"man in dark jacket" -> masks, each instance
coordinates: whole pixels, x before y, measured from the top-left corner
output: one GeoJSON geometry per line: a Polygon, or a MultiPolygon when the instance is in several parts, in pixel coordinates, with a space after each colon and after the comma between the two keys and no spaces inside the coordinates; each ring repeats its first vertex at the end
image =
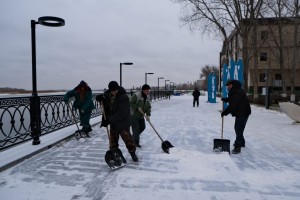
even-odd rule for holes
{"type": "Polygon", "coordinates": [[[196,86],[192,94],[193,96],[193,106],[194,108],[196,103],[198,108],[199,104],[199,100],[200,92],[198,88],[196,86]]]}
{"type": "Polygon", "coordinates": [[[229,92],[228,94],[228,98],[222,98],[221,100],[225,102],[228,102],[229,104],[225,110],[221,113],[221,117],[225,116],[231,113],[234,118],[235,116],[235,123],[234,127],[236,134],[236,139],[234,144],[234,148],[235,147],[231,153],[236,154],[241,152],[241,147],[245,147],[245,141],[243,133],[249,116],[251,113],[251,109],[249,101],[247,96],[245,92],[241,87],[241,83],[237,80],[228,80],[226,84],[227,88],[229,92]]]}
{"type": "Polygon", "coordinates": [[[117,151],[119,144],[118,145],[119,135],[120,135],[125,143],[126,147],[128,150],[134,162],[138,162],[138,159],[135,153],[136,147],[134,142],[130,133],[130,108],[129,99],[124,88],[119,86],[116,81],[111,81],[108,86],[109,89],[102,95],[97,95],[96,100],[103,103],[106,116],[106,121],[102,115],[102,120],[101,127],[107,127],[110,123],[110,150],[117,151]]]}

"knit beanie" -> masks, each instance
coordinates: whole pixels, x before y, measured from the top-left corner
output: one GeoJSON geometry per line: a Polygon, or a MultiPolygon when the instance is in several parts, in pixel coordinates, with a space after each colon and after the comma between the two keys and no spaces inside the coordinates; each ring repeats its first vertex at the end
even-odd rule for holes
{"type": "Polygon", "coordinates": [[[117,82],[116,81],[112,81],[110,82],[109,82],[108,86],[109,90],[114,91],[119,89],[119,86],[117,82]]]}
{"type": "Polygon", "coordinates": [[[142,87],[142,90],[150,90],[150,86],[148,84],[144,84],[142,87]]]}

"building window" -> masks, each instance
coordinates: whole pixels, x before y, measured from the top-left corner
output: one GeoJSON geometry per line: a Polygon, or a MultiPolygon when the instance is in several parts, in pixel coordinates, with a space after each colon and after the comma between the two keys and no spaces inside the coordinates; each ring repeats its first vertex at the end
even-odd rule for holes
{"type": "Polygon", "coordinates": [[[265,82],[265,76],[267,75],[263,74],[259,74],[261,75],[259,77],[261,78],[259,78],[260,82],[265,82]]]}
{"type": "Polygon", "coordinates": [[[281,74],[275,74],[275,80],[281,80],[281,74]]]}
{"type": "Polygon", "coordinates": [[[267,61],[267,57],[268,57],[266,52],[262,52],[261,54],[260,52],[260,61],[267,61]]]}
{"type": "Polygon", "coordinates": [[[267,40],[268,38],[268,31],[262,31],[261,34],[261,40],[267,40]]]}

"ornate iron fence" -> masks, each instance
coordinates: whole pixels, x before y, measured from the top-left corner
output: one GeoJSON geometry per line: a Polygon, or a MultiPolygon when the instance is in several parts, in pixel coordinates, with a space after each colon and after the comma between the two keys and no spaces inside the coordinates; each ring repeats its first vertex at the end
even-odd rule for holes
{"type": "MultiPolygon", "coordinates": [[[[35,115],[32,111],[33,99],[35,97],[29,96],[31,97],[23,97],[1,98],[0,101],[0,150],[2,150],[18,144],[32,139],[35,133],[33,133],[35,129],[32,128],[32,115],[35,115]]],[[[64,103],[63,99],[64,95],[55,95],[53,96],[41,96],[37,97],[39,104],[39,119],[40,135],[44,135],[70,125],[74,124],[74,120],[72,116],[72,111],[68,109],[68,106],[64,103]]],[[[95,100],[95,96],[99,94],[93,94],[93,97],[96,108],[92,112],[91,117],[95,117],[101,114],[98,103],[95,100]]],[[[77,112],[74,112],[77,121],[79,121],[79,117],[77,112]]]]}
{"type": "MultiPolygon", "coordinates": [[[[64,102],[63,99],[64,95],[53,95],[49,96],[32,96],[22,97],[0,98],[0,151],[29,140],[33,140],[33,144],[39,144],[39,137],[73,124],[74,124],[74,120],[72,116],[72,112],[64,102]]],[[[165,98],[167,95],[166,91],[151,91],[150,98],[152,101],[165,98]]],[[[94,93],[93,96],[94,103],[96,107],[92,112],[91,118],[101,115],[101,111],[99,103],[95,99],[99,93],[94,93]]],[[[77,122],[79,122],[79,116],[77,112],[74,112],[77,122]]],[[[73,102],[71,100],[70,106],[71,108],[73,102]]],[[[130,97],[130,92],[127,93],[130,97]]]]}

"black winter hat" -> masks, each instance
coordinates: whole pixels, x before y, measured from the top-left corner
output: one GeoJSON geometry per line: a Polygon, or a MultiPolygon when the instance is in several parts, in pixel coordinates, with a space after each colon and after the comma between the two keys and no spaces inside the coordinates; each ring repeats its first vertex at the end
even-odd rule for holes
{"type": "Polygon", "coordinates": [[[109,90],[114,91],[119,89],[119,86],[117,82],[116,81],[112,81],[110,82],[109,82],[108,86],[109,90]]]}
{"type": "Polygon", "coordinates": [[[150,90],[150,86],[148,84],[144,84],[142,87],[142,90],[150,90]]]}

